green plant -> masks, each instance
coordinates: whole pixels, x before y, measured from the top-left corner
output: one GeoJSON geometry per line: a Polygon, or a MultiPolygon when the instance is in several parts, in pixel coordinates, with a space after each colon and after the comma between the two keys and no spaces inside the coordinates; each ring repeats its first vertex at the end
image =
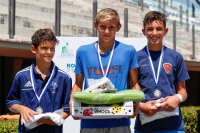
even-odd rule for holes
{"type": "Polygon", "coordinates": [[[198,127],[199,125],[200,126],[199,124],[198,126],[198,113],[196,112],[199,112],[200,114],[200,106],[184,106],[186,107],[181,107],[181,110],[185,126],[186,132],[187,133],[198,133],[198,127]]]}
{"type": "MultiPolygon", "coordinates": [[[[181,107],[181,110],[185,126],[186,132],[187,133],[198,133],[198,126],[200,126],[200,125],[197,124],[200,123],[199,121],[198,123],[198,114],[200,117],[200,106],[184,106],[186,107],[181,107]]],[[[18,120],[1,120],[0,123],[0,133],[17,133],[18,131],[18,120]]]]}
{"type": "Polygon", "coordinates": [[[1,120],[0,123],[0,133],[17,133],[18,131],[18,120],[1,120]]]}

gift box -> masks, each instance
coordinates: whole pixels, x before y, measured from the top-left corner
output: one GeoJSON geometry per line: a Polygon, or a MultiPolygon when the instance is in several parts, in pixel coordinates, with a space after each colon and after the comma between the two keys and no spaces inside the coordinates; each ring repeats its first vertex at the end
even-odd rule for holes
{"type": "Polygon", "coordinates": [[[76,101],[73,101],[72,104],[72,116],[76,117],[80,117],[84,119],[98,119],[115,118],[121,118],[129,116],[132,116],[134,114],[133,101],[125,101],[122,103],[107,105],[90,105],[84,104],[80,102],[76,101]]]}

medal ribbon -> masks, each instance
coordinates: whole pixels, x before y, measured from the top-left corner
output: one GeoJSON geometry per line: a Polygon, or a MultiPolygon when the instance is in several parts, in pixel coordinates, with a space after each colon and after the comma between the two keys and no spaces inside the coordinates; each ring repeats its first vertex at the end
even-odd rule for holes
{"type": "Polygon", "coordinates": [[[148,47],[149,46],[146,46],[147,54],[148,52],[148,57],[151,67],[151,68],[153,75],[156,86],[157,88],[158,86],[158,84],[160,75],[161,61],[162,63],[164,53],[163,52],[164,47],[162,47],[161,55],[159,61],[158,67],[157,76],[155,75],[155,71],[152,61],[148,47]]]}
{"type": "Polygon", "coordinates": [[[33,66],[35,65],[31,65],[30,70],[30,75],[31,81],[33,88],[35,94],[40,104],[40,101],[43,95],[46,90],[48,85],[49,85],[49,83],[51,80],[54,74],[55,68],[55,64],[53,64],[53,69],[49,79],[48,80],[43,89],[40,95],[38,96],[36,92],[36,88],[34,83],[35,81],[33,80],[35,80],[33,75],[33,71],[34,67],[33,66]]]}
{"type": "Polygon", "coordinates": [[[110,66],[113,55],[114,52],[115,42],[114,42],[111,53],[109,61],[107,67],[106,73],[104,73],[104,72],[101,60],[100,54],[99,43],[97,45],[98,56],[99,62],[103,76],[106,77],[108,73],[110,66]]]}

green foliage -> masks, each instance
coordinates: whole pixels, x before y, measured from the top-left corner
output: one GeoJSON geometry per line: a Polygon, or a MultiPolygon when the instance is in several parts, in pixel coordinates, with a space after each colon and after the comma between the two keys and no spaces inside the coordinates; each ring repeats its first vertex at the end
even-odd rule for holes
{"type": "Polygon", "coordinates": [[[1,120],[0,123],[0,133],[17,133],[18,131],[18,120],[1,120]]]}
{"type": "MultiPolygon", "coordinates": [[[[181,107],[181,110],[185,126],[186,132],[187,133],[198,133],[198,126],[199,126],[198,123],[198,112],[200,117],[200,106],[188,106],[184,107],[181,107]]],[[[1,120],[0,123],[0,133],[17,133],[18,131],[18,120],[1,120]]]]}
{"type": "Polygon", "coordinates": [[[181,107],[181,110],[185,126],[186,132],[187,133],[198,133],[198,115],[197,111],[198,112],[200,113],[200,106],[188,106],[184,107],[181,107]]]}

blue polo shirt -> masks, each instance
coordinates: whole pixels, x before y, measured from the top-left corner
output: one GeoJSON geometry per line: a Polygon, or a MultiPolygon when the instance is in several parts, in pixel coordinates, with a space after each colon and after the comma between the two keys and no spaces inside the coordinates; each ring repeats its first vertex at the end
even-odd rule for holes
{"type": "MultiPolygon", "coordinates": [[[[36,93],[39,97],[45,85],[49,79],[51,74],[53,70],[54,63],[52,61],[52,65],[50,73],[48,74],[44,80],[42,78],[40,74],[35,70],[34,63],[32,64],[32,71],[34,79],[35,91],[34,93],[33,85],[31,81],[30,73],[30,69],[31,67],[28,67],[18,72],[15,77],[10,91],[8,95],[6,100],[6,104],[8,108],[14,104],[18,104],[23,105],[30,108],[30,109],[35,110],[39,105],[38,98],[37,100],[36,93]]],[[[53,112],[58,109],[63,108],[64,112],[70,112],[69,105],[70,96],[72,85],[72,81],[70,76],[65,72],[61,70],[56,66],[55,67],[54,72],[50,81],[46,89],[43,94],[41,99],[40,106],[43,110],[43,113],[48,112],[53,112]]],[[[30,130],[26,129],[24,125],[19,124],[19,133],[42,133],[46,132],[51,133],[61,133],[63,128],[62,129],[62,125],[60,126],[52,126],[43,124],[30,130]]]]}
{"type": "MultiPolygon", "coordinates": [[[[124,44],[118,41],[115,41],[114,53],[111,60],[110,66],[109,67],[108,64],[111,55],[111,51],[108,52],[104,54],[100,54],[100,56],[102,63],[103,69],[106,70],[108,66],[109,70],[107,76],[112,83],[118,91],[123,90],[125,90],[129,88],[129,71],[138,67],[136,51],[134,47],[130,45],[124,44]]],[[[78,48],[76,56],[76,66],[74,72],[77,74],[83,74],[85,79],[85,84],[84,89],[88,88],[89,86],[88,79],[99,79],[103,77],[103,74],[102,74],[98,56],[97,47],[96,49],[95,44],[98,42],[95,42],[91,44],[84,45],[78,48]]],[[[118,119],[82,119],[81,122],[81,128],[108,128],[124,126],[130,126],[130,119],[126,118],[120,118],[118,119]]]]}

